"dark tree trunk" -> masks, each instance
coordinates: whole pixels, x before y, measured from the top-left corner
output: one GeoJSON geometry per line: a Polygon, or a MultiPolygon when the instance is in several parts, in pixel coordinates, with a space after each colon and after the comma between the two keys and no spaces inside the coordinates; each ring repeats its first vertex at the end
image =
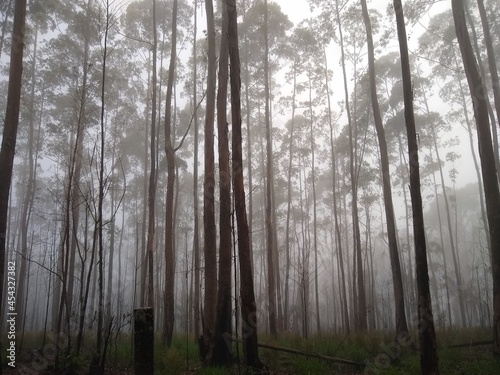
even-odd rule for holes
{"type": "Polygon", "coordinates": [[[240,94],[241,86],[237,23],[236,0],[225,0],[227,4],[228,18],[228,46],[230,61],[231,111],[232,115],[232,176],[237,223],[238,241],[238,250],[240,266],[240,280],[241,312],[243,332],[243,345],[245,362],[249,365],[255,367],[262,367],[258,351],[257,326],[257,314],[253,280],[250,241],[247,218],[243,174],[241,121],[241,103],[240,94]]]}
{"type": "Polygon", "coordinates": [[[148,224],[146,252],[147,256],[147,271],[148,275],[147,284],[147,306],[154,307],[154,267],[153,256],[155,232],[155,214],[156,192],[156,117],[157,95],[157,43],[156,16],[156,0],[152,0],[153,32],[152,61],[152,88],[151,111],[150,151],[150,171],[148,193],[148,224]]]}
{"type": "Polygon", "coordinates": [[[214,163],[214,131],[215,109],[216,83],[216,48],[213,4],[212,0],[205,0],[207,23],[208,47],[208,65],[205,132],[205,162],[204,197],[204,234],[205,276],[204,319],[204,337],[208,344],[215,331],[215,319],[217,292],[217,264],[216,241],[215,204],[214,196],[215,192],[214,163]]]}
{"type": "Polygon", "coordinates": [[[384,201],[384,205],[388,239],[395,305],[396,337],[403,334],[408,335],[408,327],[406,319],[404,293],[398,245],[396,224],[394,213],[390,175],[390,168],[387,142],[377,95],[375,64],[374,47],[371,23],[367,7],[366,0],[362,0],[363,16],[366,29],[368,50],[369,77],[370,83],[370,94],[375,126],[379,145],[380,155],[380,160],[382,171],[382,186],[384,201]]]}
{"type": "Polygon", "coordinates": [[[412,205],[417,284],[418,294],[418,320],[419,326],[420,360],[422,374],[429,375],[439,375],[436,337],[435,333],[429,282],[425,231],[420,183],[419,159],[413,105],[413,94],[405,25],[402,5],[400,0],[394,0],[400,49],[402,71],[405,114],[408,143],[408,151],[410,163],[410,190],[412,205]]]}
{"type": "Polygon", "coordinates": [[[167,161],[167,178],[166,201],[165,236],[165,261],[166,265],[165,272],[164,319],[163,340],[167,347],[171,346],[174,327],[174,306],[175,302],[174,295],[175,287],[174,283],[175,279],[175,260],[174,237],[174,195],[175,173],[175,160],[174,149],[172,143],[172,98],[177,54],[176,52],[178,0],[174,0],[173,5],[171,50],[167,89],[165,113],[164,125],[165,131],[165,146],[167,161]]]}
{"type": "Polygon", "coordinates": [[[194,1],[194,21],[193,44],[193,98],[194,116],[193,120],[194,126],[194,156],[193,179],[193,191],[194,231],[193,240],[194,274],[194,285],[193,310],[194,329],[195,339],[197,340],[200,334],[200,249],[199,245],[200,241],[199,234],[199,208],[198,185],[198,170],[199,148],[198,144],[199,134],[199,130],[197,108],[198,110],[197,101],[197,1],[194,1]]]}
{"type": "Polygon", "coordinates": [[[270,117],[270,100],[269,77],[269,57],[268,34],[268,23],[267,0],[265,0],[264,25],[264,39],[265,45],[264,68],[265,98],[265,112],[266,134],[266,154],[267,158],[266,173],[266,201],[265,216],[267,245],[268,301],[268,310],[269,328],[270,332],[273,337],[277,337],[276,298],[276,283],[273,251],[274,247],[273,242],[274,238],[273,234],[272,205],[272,191],[273,187],[272,164],[272,141],[270,117]]]}
{"type": "MultiPolygon", "coordinates": [[[[0,154],[0,280],[4,281],[5,258],[9,196],[12,178],[13,165],[19,120],[23,65],[23,58],[25,38],[26,4],[26,0],[16,0],[14,12],[14,22],[12,36],[8,89],[7,96],[7,104],[4,123],[4,129],[0,154]]],[[[0,290],[0,312],[5,299],[3,296],[3,281],[0,290]]],[[[0,369],[2,364],[0,360],[0,369]]]]}
{"type": "Polygon", "coordinates": [[[222,8],[222,35],[220,47],[219,61],[217,107],[219,166],[220,196],[220,224],[219,269],[217,304],[214,347],[211,360],[213,364],[218,365],[230,364],[232,360],[232,351],[229,339],[232,333],[232,306],[231,302],[232,268],[231,210],[231,179],[229,157],[230,159],[228,134],[227,113],[228,57],[227,24],[227,10],[226,5],[223,1],[222,8]]]}

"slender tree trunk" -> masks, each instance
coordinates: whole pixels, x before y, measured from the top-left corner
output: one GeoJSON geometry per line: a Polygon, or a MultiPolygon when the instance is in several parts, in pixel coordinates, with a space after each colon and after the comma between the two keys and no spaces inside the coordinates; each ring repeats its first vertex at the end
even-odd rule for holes
{"type": "Polygon", "coordinates": [[[382,171],[382,187],[389,248],[395,305],[396,338],[400,335],[408,335],[408,327],[406,319],[404,293],[398,245],[396,223],[394,215],[394,210],[390,177],[390,169],[388,149],[377,94],[375,64],[374,47],[371,23],[367,7],[366,0],[362,0],[363,16],[366,29],[368,50],[369,77],[370,83],[370,94],[375,126],[377,135],[380,153],[380,160],[382,171]]]}
{"type": "Polygon", "coordinates": [[[289,295],[290,269],[291,265],[290,246],[292,239],[290,236],[290,223],[292,208],[292,176],[293,154],[293,146],[295,122],[296,94],[297,62],[295,59],[293,65],[293,84],[292,107],[289,137],[288,171],[287,172],[287,213],[285,235],[286,257],[285,291],[284,314],[284,323],[283,327],[286,332],[288,329],[288,323],[289,295]]]}
{"type": "Polygon", "coordinates": [[[167,89],[164,125],[165,129],[165,147],[167,159],[167,178],[166,201],[165,234],[165,285],[163,342],[169,347],[171,346],[173,334],[175,318],[174,312],[175,296],[175,259],[174,236],[174,194],[175,172],[175,157],[172,142],[172,99],[177,53],[176,54],[178,0],[174,0],[173,5],[172,24],[171,50],[167,89]]]}
{"type": "Polygon", "coordinates": [[[494,351],[500,354],[500,195],[491,134],[486,99],[481,93],[484,93],[482,79],[477,66],[466,24],[463,0],[452,0],[452,7],[456,33],[460,48],[465,71],[473,103],[478,137],[484,188],[491,246],[493,285],[493,329],[494,351]]]}
{"type": "MultiPolygon", "coordinates": [[[[337,208],[335,186],[336,188],[336,165],[333,140],[333,124],[331,116],[331,102],[329,92],[328,93],[329,118],[330,128],[330,142],[332,159],[333,191],[334,218],[337,241],[337,248],[339,255],[339,262],[341,267],[342,279],[343,295],[344,323],[346,331],[350,333],[350,323],[347,302],[347,293],[345,283],[345,275],[343,257],[341,233],[338,216],[337,208]]],[[[339,1],[336,0],[336,17],[338,25],[341,51],[341,56],[344,92],[345,105],[349,123],[351,123],[351,119],[349,99],[349,95],[345,62],[345,54],[342,28],[340,16],[339,1]]]]}
{"type": "MultiPolygon", "coordinates": [[[[249,61],[248,38],[246,33],[244,37],[245,61],[245,107],[246,133],[247,137],[246,141],[247,149],[248,190],[249,188],[248,197],[248,221],[250,241],[250,257],[253,264],[253,187],[252,160],[251,113],[250,92],[249,61]]],[[[243,0],[243,11],[244,17],[246,10],[246,1],[243,0]]]]}
{"type": "Polygon", "coordinates": [[[227,18],[227,9],[224,1],[222,7],[222,35],[220,47],[218,79],[217,112],[218,134],[220,197],[220,224],[219,270],[217,304],[215,331],[215,340],[212,360],[215,365],[229,365],[232,360],[232,352],[230,343],[228,339],[232,333],[232,306],[231,302],[232,268],[231,208],[231,184],[229,143],[228,132],[227,113],[228,61],[227,18]]]}
{"type": "Polygon", "coordinates": [[[215,190],[214,167],[214,131],[215,109],[216,83],[216,48],[213,4],[212,0],[205,0],[207,23],[208,47],[208,60],[207,93],[205,131],[205,168],[204,191],[204,243],[205,265],[205,285],[204,308],[204,336],[207,343],[209,343],[215,331],[215,319],[217,292],[217,264],[216,241],[215,206],[214,192],[215,190]]]}
{"type": "Polygon", "coordinates": [[[147,307],[154,307],[154,265],[153,256],[155,237],[155,217],[156,195],[156,117],[157,95],[157,46],[156,7],[156,0],[152,0],[153,25],[152,68],[152,89],[151,112],[150,149],[150,170],[148,194],[148,224],[146,252],[147,256],[147,271],[148,275],[147,284],[147,307]]]}
{"type": "Polygon", "coordinates": [[[276,286],[274,260],[273,249],[274,251],[273,240],[273,228],[274,224],[272,218],[272,186],[273,182],[272,169],[272,141],[270,117],[270,107],[269,70],[268,22],[267,0],[265,0],[264,25],[264,38],[265,46],[264,67],[265,101],[266,144],[267,157],[266,176],[266,202],[265,215],[267,245],[268,299],[268,315],[270,332],[273,337],[277,337],[276,298],[276,286]]]}
{"type": "Polygon", "coordinates": [[[228,45],[230,61],[231,108],[232,114],[232,160],[233,184],[238,234],[238,247],[240,266],[240,279],[241,313],[242,318],[244,359],[247,364],[254,367],[262,367],[258,352],[256,301],[255,300],[250,245],[250,241],[247,218],[243,177],[241,118],[241,105],[240,92],[241,88],[240,63],[238,44],[236,0],[225,0],[227,4],[228,18],[228,45]]]}
{"type": "Polygon", "coordinates": [[[193,179],[193,194],[194,228],[193,240],[194,274],[194,288],[193,309],[194,329],[195,339],[197,340],[200,334],[200,249],[199,245],[200,241],[199,234],[199,209],[198,182],[199,140],[199,130],[197,108],[197,36],[197,0],[194,3],[194,21],[193,44],[193,98],[194,116],[193,120],[194,126],[194,156],[193,179]]]}
{"type": "MultiPolygon", "coordinates": [[[[25,38],[26,6],[26,0],[16,0],[14,12],[14,22],[12,36],[7,103],[4,124],[4,128],[0,154],[0,280],[4,280],[7,224],[9,198],[12,176],[13,165],[19,120],[23,65],[23,58],[25,38]]],[[[0,288],[0,312],[4,303],[3,292],[3,282],[0,288]]],[[[2,366],[2,362],[0,359],[0,370],[2,366]]],[[[3,350],[0,344],[0,350],[3,350]]]]}
{"type": "Polygon", "coordinates": [[[435,333],[428,273],[427,254],[421,192],[418,150],[413,105],[413,96],[407,43],[406,30],[402,5],[400,0],[394,0],[394,7],[396,16],[401,59],[405,113],[408,143],[408,151],[410,163],[410,191],[412,203],[415,252],[418,295],[418,311],[420,354],[420,362],[422,374],[429,375],[439,375],[436,337],[435,333]]]}
{"type": "Polygon", "coordinates": [[[102,68],[101,98],[100,127],[100,146],[99,169],[98,205],[97,218],[98,242],[98,306],[97,323],[96,346],[94,355],[91,366],[90,373],[97,375],[103,375],[106,355],[106,349],[104,331],[104,262],[105,258],[104,253],[104,235],[103,231],[104,225],[103,206],[105,194],[104,166],[105,150],[105,104],[106,82],[106,73],[108,53],[108,37],[110,29],[111,17],[109,0],[104,3],[105,11],[104,45],[102,68]]]}
{"type": "Polygon", "coordinates": [[[309,83],[309,95],[310,135],[311,157],[311,170],[313,205],[313,240],[314,262],[315,300],[316,314],[316,325],[317,333],[321,332],[320,312],[319,305],[319,293],[318,270],[318,246],[317,241],[317,208],[316,185],[315,146],[314,121],[312,102],[313,101],[312,94],[311,72],[309,72],[308,85],[309,83]]]}
{"type": "Polygon", "coordinates": [[[28,166],[26,188],[20,220],[21,226],[21,240],[19,244],[20,266],[18,277],[17,293],[16,294],[18,319],[16,323],[19,327],[23,326],[25,319],[25,308],[26,310],[25,297],[30,293],[25,284],[27,275],[28,261],[28,236],[29,226],[33,204],[35,189],[35,168],[36,160],[34,160],[35,134],[34,135],[35,110],[34,106],[35,102],[36,74],[38,34],[38,29],[36,26],[31,69],[31,86],[29,110],[28,150],[27,162],[28,166]]]}

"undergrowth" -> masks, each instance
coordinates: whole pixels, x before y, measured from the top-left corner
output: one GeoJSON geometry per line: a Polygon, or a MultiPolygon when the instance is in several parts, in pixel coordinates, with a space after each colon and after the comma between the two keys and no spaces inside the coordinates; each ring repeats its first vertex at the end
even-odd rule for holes
{"type": "MultiPolygon", "coordinates": [[[[363,368],[332,362],[326,360],[261,348],[260,356],[267,369],[266,374],[295,374],[299,375],[330,374],[416,375],[421,373],[418,352],[413,352],[407,347],[401,351],[393,344],[394,338],[392,333],[382,332],[368,332],[364,334],[323,333],[304,340],[300,335],[284,334],[275,339],[262,333],[259,337],[259,341],[270,345],[298,350],[304,352],[345,359],[367,365],[363,368]]],[[[476,328],[468,329],[439,331],[437,335],[438,339],[438,352],[441,375],[500,375],[500,359],[491,353],[492,345],[449,348],[450,345],[481,341],[490,339],[491,331],[476,328]]],[[[197,345],[192,337],[179,335],[174,338],[172,346],[168,349],[162,344],[160,336],[155,338],[155,374],[188,375],[192,374],[211,375],[258,374],[242,365],[243,349],[239,343],[239,362],[227,368],[211,368],[203,367],[199,358],[197,345]]],[[[106,370],[107,374],[119,374],[128,375],[134,373],[132,340],[131,335],[124,333],[114,339],[109,345],[106,370]]],[[[22,353],[18,360],[26,367],[35,369],[46,374],[53,368],[53,353],[47,349],[41,350],[42,334],[28,334],[24,336],[22,353]]],[[[87,373],[95,338],[89,334],[79,357],[63,355],[61,359],[61,365],[67,373],[76,374],[87,373]]],[[[46,337],[46,346],[54,345],[54,341],[46,337]]],[[[237,349],[236,344],[233,349],[236,358],[237,349]]]]}

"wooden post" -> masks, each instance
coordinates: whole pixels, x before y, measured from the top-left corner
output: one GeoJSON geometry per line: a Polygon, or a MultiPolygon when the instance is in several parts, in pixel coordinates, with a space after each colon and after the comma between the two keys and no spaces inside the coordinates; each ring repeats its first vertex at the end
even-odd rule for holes
{"type": "Polygon", "coordinates": [[[135,375],[153,375],[154,371],[154,317],[153,308],[149,307],[134,309],[134,353],[135,375]]]}

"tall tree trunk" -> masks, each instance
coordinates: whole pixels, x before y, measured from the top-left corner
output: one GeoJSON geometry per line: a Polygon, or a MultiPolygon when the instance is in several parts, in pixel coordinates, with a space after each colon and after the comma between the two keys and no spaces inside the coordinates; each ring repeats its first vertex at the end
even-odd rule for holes
{"type": "Polygon", "coordinates": [[[78,238],[80,215],[80,207],[83,202],[80,183],[83,160],[83,154],[85,138],[86,113],[88,96],[88,79],[89,67],[90,31],[91,9],[92,0],[88,0],[87,5],[86,13],[87,28],[85,33],[84,48],[84,53],[82,65],[82,76],[81,93],[79,99],[79,106],[77,122],[77,134],[74,159],[74,171],[71,183],[72,214],[71,221],[73,235],[71,237],[69,260],[69,267],[68,271],[69,275],[67,293],[71,311],[73,305],[75,261],[78,244],[78,238]]]}
{"type": "Polygon", "coordinates": [[[272,164],[272,139],[270,117],[270,102],[269,75],[269,57],[268,34],[268,23],[267,0],[264,1],[265,8],[264,15],[264,41],[265,45],[264,66],[265,104],[266,143],[266,154],[267,158],[266,173],[266,217],[265,215],[267,245],[268,299],[269,328],[270,332],[273,337],[277,337],[276,298],[276,286],[274,260],[273,249],[274,251],[273,239],[274,241],[273,230],[274,224],[272,218],[272,191],[273,187],[272,164]]]}
{"type": "Polygon", "coordinates": [[[317,333],[321,332],[319,301],[318,263],[317,224],[317,209],[316,186],[315,146],[314,123],[314,119],[312,103],[313,102],[312,93],[312,87],[311,76],[312,72],[309,72],[308,82],[309,86],[309,95],[310,135],[311,157],[311,172],[312,188],[313,210],[313,240],[314,262],[315,299],[316,315],[316,325],[317,333]]]}
{"type": "Polygon", "coordinates": [[[110,29],[111,19],[111,12],[109,0],[104,3],[105,10],[104,47],[103,52],[102,71],[101,94],[100,129],[100,143],[98,193],[97,223],[98,237],[98,304],[97,323],[96,346],[90,370],[90,374],[101,375],[104,373],[106,350],[104,331],[104,262],[105,258],[104,251],[104,213],[103,206],[105,195],[104,164],[105,154],[105,104],[106,82],[106,73],[108,53],[108,37],[110,29]]]}
{"type": "MultiPolygon", "coordinates": [[[[246,133],[247,137],[246,142],[247,149],[248,189],[249,189],[248,196],[248,221],[250,241],[250,257],[253,264],[253,188],[252,159],[251,114],[250,91],[249,62],[248,37],[245,33],[244,39],[245,59],[245,107],[246,133]]],[[[243,0],[243,14],[245,17],[246,7],[246,1],[243,0]]]]}
{"type": "MultiPolygon", "coordinates": [[[[29,291],[28,287],[25,283],[27,275],[28,261],[28,234],[29,226],[33,204],[35,189],[35,167],[36,161],[34,157],[35,138],[34,129],[35,115],[34,110],[35,99],[36,77],[37,49],[38,39],[38,29],[36,26],[31,69],[31,80],[29,114],[28,147],[27,163],[28,165],[26,188],[20,220],[21,226],[21,239],[19,243],[20,266],[16,296],[17,304],[18,319],[16,323],[20,328],[24,325],[26,308],[25,301],[25,294],[27,297],[29,291]]],[[[17,349],[21,350],[20,345],[17,349]]]]}
{"type": "Polygon", "coordinates": [[[193,102],[194,112],[193,116],[194,130],[194,148],[193,185],[193,199],[194,229],[193,240],[194,274],[194,285],[193,310],[194,329],[195,339],[197,340],[200,334],[200,249],[199,245],[200,241],[199,234],[199,208],[198,185],[198,178],[199,142],[199,130],[197,108],[197,46],[197,0],[194,3],[194,21],[193,44],[193,102]]]}
{"type": "Polygon", "coordinates": [[[222,2],[222,28],[219,59],[217,106],[218,140],[219,162],[220,198],[220,222],[219,229],[220,233],[219,256],[219,270],[214,349],[211,361],[216,365],[229,365],[232,360],[231,344],[228,340],[232,333],[232,306],[231,302],[232,268],[231,208],[231,179],[229,157],[230,159],[227,116],[228,58],[227,23],[227,10],[225,2],[222,2]]]}
{"type": "Polygon", "coordinates": [[[148,194],[148,224],[146,252],[147,256],[147,271],[148,275],[147,284],[147,307],[154,307],[154,265],[153,256],[155,236],[155,216],[156,194],[156,117],[157,95],[157,46],[156,7],[156,0],[152,0],[153,32],[152,60],[152,88],[151,111],[150,150],[150,170],[148,194]]]}
{"type": "MultiPolygon", "coordinates": [[[[16,0],[14,12],[14,22],[12,36],[7,102],[4,124],[4,129],[0,153],[0,280],[4,280],[5,258],[9,196],[12,178],[13,165],[19,120],[20,104],[22,82],[23,60],[25,37],[26,7],[26,0],[16,0]]],[[[3,282],[0,288],[0,312],[5,299],[3,297],[3,282]]],[[[0,369],[3,363],[0,359],[0,369]]]]}
{"type": "Polygon", "coordinates": [[[406,319],[404,293],[398,245],[396,223],[394,215],[394,210],[390,177],[390,168],[387,144],[380,108],[377,95],[375,64],[374,47],[371,23],[367,7],[366,0],[361,0],[363,11],[363,17],[365,25],[367,37],[370,90],[371,102],[380,153],[380,160],[382,171],[382,187],[384,199],[384,205],[388,239],[395,305],[396,338],[400,335],[408,335],[408,327],[406,319]]]}
{"type": "MultiPolygon", "coordinates": [[[[337,185],[337,163],[335,155],[334,138],[334,126],[332,117],[331,98],[329,87],[328,65],[325,51],[325,86],[327,95],[328,109],[328,119],[330,131],[330,149],[332,169],[332,186],[334,222],[336,245],[338,257],[338,261],[341,277],[341,306],[343,322],[343,327],[346,332],[350,332],[350,328],[347,298],[347,293],[345,279],[345,275],[342,244],[342,235],[339,222],[339,218],[336,187],[337,185]]],[[[339,32],[341,41],[341,45],[343,45],[343,37],[342,30],[340,23],[338,8],[338,2],[336,2],[337,6],[337,20],[339,24],[339,32]]],[[[344,80],[346,87],[347,92],[347,82],[344,80]]],[[[343,69],[343,73],[345,74],[345,69],[343,69]]],[[[342,55],[342,59],[344,59],[344,55],[342,55]]]]}
{"type": "Polygon", "coordinates": [[[178,0],[173,0],[172,23],[171,49],[166,99],[164,126],[165,130],[165,146],[167,161],[167,178],[166,201],[165,234],[165,281],[164,314],[163,341],[169,348],[172,343],[175,316],[174,313],[175,295],[175,259],[174,236],[174,194],[175,172],[175,158],[174,149],[172,143],[172,99],[177,53],[176,54],[178,0]]]}
{"type": "Polygon", "coordinates": [[[297,77],[297,60],[294,60],[293,65],[293,86],[292,103],[291,118],[289,136],[288,164],[287,179],[287,211],[285,234],[286,267],[285,274],[285,290],[284,313],[284,318],[283,327],[285,331],[287,331],[289,318],[288,319],[289,299],[290,267],[291,267],[290,244],[293,240],[290,236],[290,223],[292,208],[292,178],[293,154],[294,149],[293,144],[294,136],[296,99],[297,77]]]}
{"type": "Polygon", "coordinates": [[[396,17],[401,60],[405,114],[408,143],[408,151],[410,163],[410,190],[413,214],[413,222],[418,298],[418,311],[420,354],[420,362],[422,374],[431,375],[439,375],[436,337],[435,333],[428,273],[427,253],[425,237],[425,231],[420,183],[419,161],[414,112],[413,107],[413,95],[405,24],[402,5],[400,0],[394,0],[394,6],[396,17]]]}
{"type": "Polygon", "coordinates": [[[232,160],[233,184],[238,234],[238,249],[240,265],[240,279],[241,313],[242,318],[244,359],[247,364],[254,367],[262,367],[258,352],[257,323],[257,315],[254,289],[250,243],[246,209],[243,175],[242,148],[241,119],[241,103],[240,94],[241,86],[237,23],[236,0],[225,0],[227,4],[228,18],[228,46],[230,61],[230,72],[232,127],[232,160]]]}
{"type": "MultiPolygon", "coordinates": [[[[355,329],[362,331],[367,328],[366,311],[366,297],[364,283],[364,279],[362,263],[362,254],[359,225],[358,208],[358,190],[357,174],[355,168],[356,161],[353,129],[354,125],[350,112],[349,104],[349,95],[346,91],[346,110],[348,118],[349,138],[349,166],[351,185],[351,189],[352,203],[351,201],[353,239],[354,243],[353,248],[353,276],[354,282],[353,289],[353,293],[355,324],[355,329]]],[[[343,71],[345,68],[345,58],[342,58],[343,71]]],[[[346,90],[347,81],[344,73],[345,88],[346,90]]],[[[338,7],[336,12],[339,13],[338,7]]]]}
{"type": "Polygon", "coordinates": [[[488,115],[486,98],[480,93],[484,92],[482,78],[479,72],[472,47],[466,24],[463,0],[452,0],[452,7],[456,33],[460,48],[465,71],[473,103],[479,146],[487,213],[491,246],[493,285],[493,327],[494,351],[500,354],[500,196],[490,127],[488,115]]]}
{"type": "Polygon", "coordinates": [[[205,285],[204,308],[204,336],[208,343],[215,330],[215,319],[217,292],[217,264],[216,241],[215,206],[214,194],[215,190],[214,165],[214,131],[215,109],[216,81],[216,48],[213,4],[212,0],[205,0],[207,23],[208,47],[207,97],[206,108],[205,133],[205,168],[204,191],[204,243],[205,265],[205,285]]]}

